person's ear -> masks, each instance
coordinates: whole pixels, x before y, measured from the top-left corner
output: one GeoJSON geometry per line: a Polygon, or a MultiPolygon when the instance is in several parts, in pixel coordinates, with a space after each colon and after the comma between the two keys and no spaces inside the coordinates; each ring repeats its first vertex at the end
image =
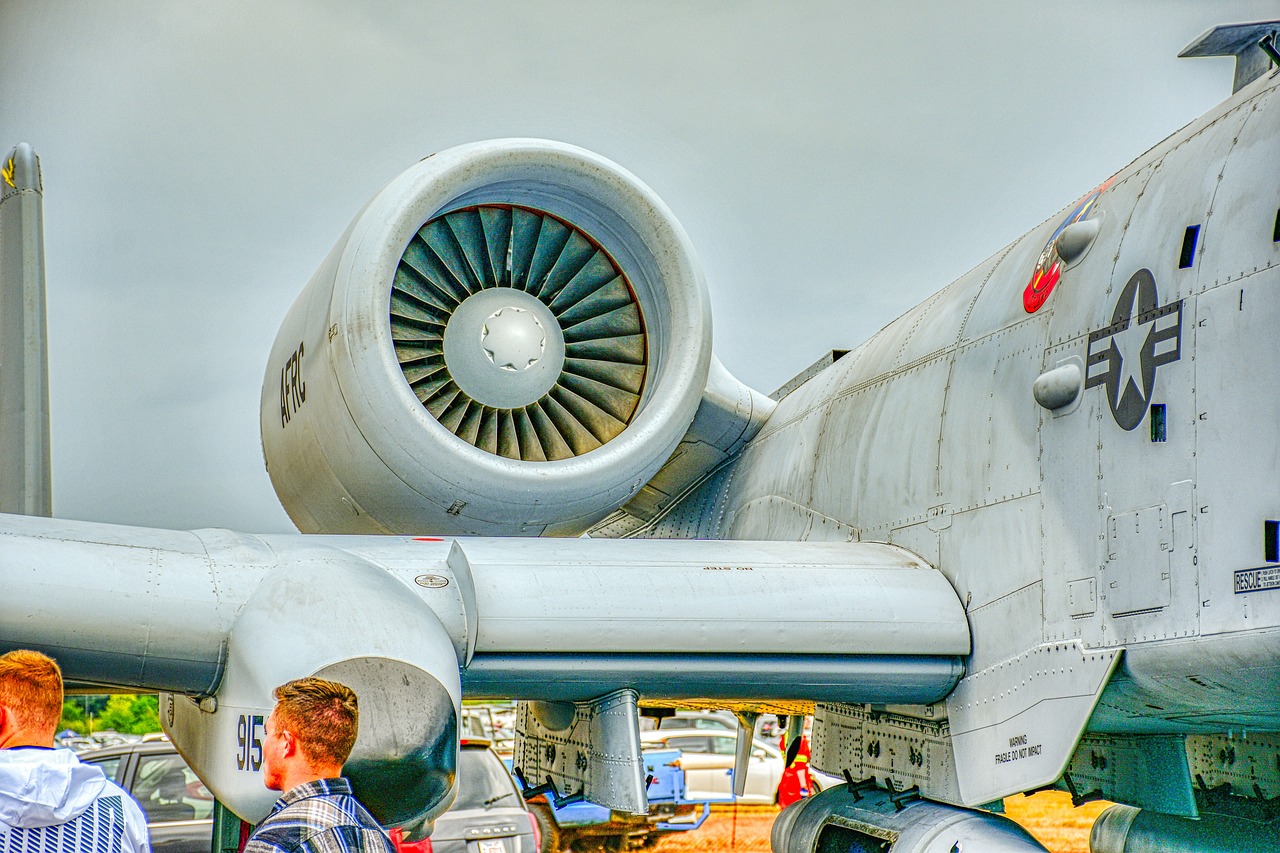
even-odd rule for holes
{"type": "Polygon", "coordinates": [[[0,703],[0,747],[3,747],[12,737],[17,731],[18,727],[15,713],[6,705],[0,703]]]}
{"type": "Polygon", "coordinates": [[[281,730],[279,736],[283,756],[287,758],[297,754],[298,746],[296,738],[290,730],[281,730]]]}

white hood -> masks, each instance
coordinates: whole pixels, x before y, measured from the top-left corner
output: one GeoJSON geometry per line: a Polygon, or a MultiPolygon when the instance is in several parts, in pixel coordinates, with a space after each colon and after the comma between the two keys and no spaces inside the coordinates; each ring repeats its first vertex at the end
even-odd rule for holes
{"type": "Polygon", "coordinates": [[[76,817],[87,809],[108,784],[106,778],[99,766],[82,763],[72,751],[34,748],[0,749],[0,831],[12,828],[32,828],[60,824],[76,817]]]}

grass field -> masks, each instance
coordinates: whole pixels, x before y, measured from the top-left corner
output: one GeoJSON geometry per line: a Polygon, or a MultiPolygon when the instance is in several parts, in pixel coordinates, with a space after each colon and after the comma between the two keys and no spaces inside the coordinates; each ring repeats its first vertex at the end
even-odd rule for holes
{"type": "MultiPolygon", "coordinates": [[[[1053,853],[1088,853],[1089,832],[1095,819],[1109,804],[1102,802],[1089,803],[1079,808],[1072,808],[1069,795],[1061,792],[1042,792],[1029,797],[1012,797],[1005,800],[1006,816],[1021,824],[1053,853]]],[[[774,807],[724,806],[714,807],[711,815],[699,830],[669,836],[661,841],[656,849],[660,853],[719,853],[724,850],[739,853],[770,853],[770,830],[777,811],[774,807]]]]}
{"type": "Polygon", "coordinates": [[[1112,804],[1103,800],[1087,803],[1077,808],[1072,808],[1070,795],[1065,792],[1045,791],[1029,797],[1015,796],[1005,800],[1006,816],[1016,821],[1024,827],[1053,853],[1089,853],[1089,835],[1095,819],[1112,804]]]}

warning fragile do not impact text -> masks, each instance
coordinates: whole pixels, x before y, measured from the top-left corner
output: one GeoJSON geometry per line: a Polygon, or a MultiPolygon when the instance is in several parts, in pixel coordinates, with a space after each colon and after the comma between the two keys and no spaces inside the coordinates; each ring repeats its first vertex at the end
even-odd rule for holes
{"type": "Polygon", "coordinates": [[[1009,738],[1009,750],[995,754],[995,764],[999,765],[1016,761],[1042,754],[1042,744],[1027,745],[1027,736],[1024,734],[1009,738]]]}

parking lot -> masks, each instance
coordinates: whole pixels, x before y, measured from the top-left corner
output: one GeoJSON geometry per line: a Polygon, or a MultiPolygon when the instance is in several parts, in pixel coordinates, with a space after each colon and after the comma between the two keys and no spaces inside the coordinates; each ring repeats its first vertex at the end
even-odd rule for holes
{"type": "Polygon", "coordinates": [[[722,851],[738,851],[742,853],[770,853],[770,831],[778,810],[775,806],[749,806],[714,805],[711,816],[700,828],[694,831],[666,836],[654,848],[661,853],[718,853],[722,851]]]}

